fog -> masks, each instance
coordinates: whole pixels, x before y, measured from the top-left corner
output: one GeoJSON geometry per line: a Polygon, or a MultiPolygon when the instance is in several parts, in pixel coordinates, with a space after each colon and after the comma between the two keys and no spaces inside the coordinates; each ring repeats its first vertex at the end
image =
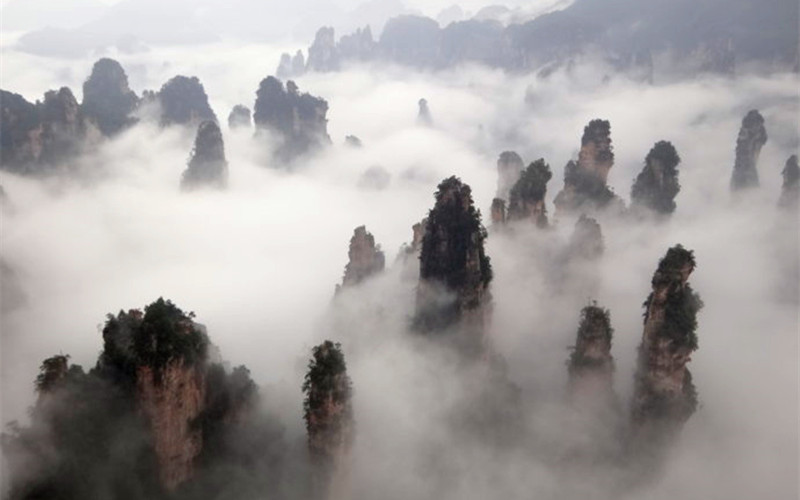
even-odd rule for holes
{"type": "MultiPolygon", "coordinates": [[[[580,309],[593,299],[611,311],[616,390],[627,410],[642,327],[642,309],[658,259],[676,242],[694,250],[698,265],[690,280],[706,304],[699,314],[699,348],[689,365],[702,402],[656,477],[625,494],[627,498],[796,498],[798,491],[798,306],[780,290],[797,254],[797,224],[783,219],[776,206],[784,161],[798,149],[798,75],[704,79],[653,86],[605,76],[592,65],[543,80],[470,66],[426,74],[394,66],[356,66],[340,73],[306,75],[296,80],[301,90],[326,98],[332,147],[289,171],[261,162],[263,147],[252,140],[252,132],[223,129],[230,176],[227,191],[182,193],[178,188],[195,132],[143,122],[81,157],[77,174],[37,180],[0,173],[9,201],[2,215],[2,256],[16,271],[28,302],[2,317],[2,422],[25,421],[41,359],[60,352],[88,369],[103,346],[100,328],[107,313],[141,307],[162,296],[195,313],[227,361],[247,365],[292,440],[303,439],[301,383],[311,347],[327,337],[342,342],[354,388],[356,439],[351,468],[352,498],[610,498],[631,477],[613,464],[572,468],[542,455],[562,455],[581,438],[564,403],[569,347],[574,344],[580,309]],[[449,427],[465,396],[474,389],[472,375],[453,363],[451,354],[408,333],[416,283],[394,259],[401,245],[411,240],[411,228],[433,205],[433,193],[441,179],[455,174],[470,186],[485,223],[497,183],[496,158],[505,149],[519,152],[526,164],[542,156],[554,170],[545,201],[552,220],[552,199],[562,186],[564,163],[577,156],[583,127],[593,118],[609,119],[616,158],[608,183],[625,201],[646,154],[657,140],[671,140],[682,158],[676,213],[664,224],[636,224],[607,217],[601,219],[606,248],[595,289],[573,276],[563,292],[554,291],[548,268],[573,231],[573,220],[558,220],[546,234],[524,226],[509,234],[490,228],[487,251],[494,269],[491,343],[508,364],[509,378],[521,388],[524,428],[515,446],[484,448],[449,427]],[[735,198],[728,189],[741,117],[752,107],[764,114],[769,139],[759,158],[760,189],[735,198]],[[387,272],[332,301],[335,284],[340,282],[353,229],[364,223],[387,254],[387,272]],[[391,177],[385,190],[358,183],[366,169],[380,165],[391,177]],[[416,126],[417,100],[427,98],[435,126],[416,126]],[[345,147],[344,136],[358,135],[365,148],[345,147]]],[[[221,122],[236,103],[252,107],[258,82],[273,71],[284,46],[221,41],[191,46],[176,45],[130,54],[111,52],[126,68],[133,90],[156,89],[174,74],[198,75],[221,122]]],[[[35,100],[47,89],[68,84],[77,96],[95,58],[44,59],[4,47],[3,87],[35,100]]]]}

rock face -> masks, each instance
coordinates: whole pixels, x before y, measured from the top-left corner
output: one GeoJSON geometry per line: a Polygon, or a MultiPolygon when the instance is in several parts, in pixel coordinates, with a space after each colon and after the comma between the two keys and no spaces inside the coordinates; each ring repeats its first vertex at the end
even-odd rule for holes
{"type": "Polygon", "coordinates": [[[63,87],[57,91],[52,90],[45,93],[43,102],[29,103],[22,96],[4,91],[0,91],[0,136],[2,164],[3,169],[25,174],[45,172],[52,167],[69,161],[81,152],[91,134],[77,101],[69,88],[63,87]]]}
{"type": "Polygon", "coordinates": [[[504,199],[498,198],[494,198],[492,202],[491,209],[491,219],[492,225],[497,226],[501,226],[505,224],[506,220],[506,203],[504,199]]]}
{"type": "Polygon", "coordinates": [[[498,179],[497,193],[495,197],[508,201],[511,188],[517,183],[524,167],[523,159],[514,151],[506,151],[501,153],[497,161],[498,179]]]}
{"type": "Polygon", "coordinates": [[[300,155],[311,152],[331,143],[327,130],[327,115],[328,105],[325,100],[306,93],[300,94],[294,81],[287,82],[286,89],[280,80],[271,76],[262,80],[258,89],[253,118],[257,130],[267,130],[277,135],[282,141],[276,152],[278,158],[284,161],[289,161],[300,155]]]}
{"type": "Polygon", "coordinates": [[[678,166],[681,160],[673,145],[667,141],[660,141],[655,144],[646,157],[644,168],[634,181],[631,192],[631,205],[634,210],[644,209],[649,212],[661,215],[669,215],[675,210],[676,206],[674,199],[680,190],[678,166]]]}
{"type": "Polygon", "coordinates": [[[418,102],[418,107],[417,124],[423,126],[433,126],[433,120],[429,109],[427,99],[421,98],[418,102]]]}
{"type": "Polygon", "coordinates": [[[355,286],[370,277],[383,271],[385,266],[385,258],[384,253],[380,250],[380,245],[376,245],[373,235],[366,230],[365,226],[360,226],[355,229],[351,239],[348,253],[349,261],[346,266],[342,283],[337,289],[355,286]]]}
{"type": "Polygon", "coordinates": [[[160,299],[147,307],[139,325],[133,334],[131,347],[135,356],[135,400],[150,426],[161,482],[167,490],[172,490],[192,476],[194,469],[194,462],[202,450],[202,429],[191,424],[202,413],[205,396],[205,383],[204,372],[207,355],[208,340],[198,326],[187,316],[170,302],[160,299]]]}
{"type": "Polygon", "coordinates": [[[302,51],[298,50],[293,58],[289,53],[282,53],[278,67],[275,74],[278,79],[290,79],[302,76],[305,72],[305,60],[302,51]]]}
{"type": "Polygon", "coordinates": [[[481,223],[480,213],[474,208],[470,187],[456,177],[451,177],[441,182],[435,195],[436,203],[428,214],[420,258],[420,278],[416,300],[415,330],[425,333],[443,332],[453,327],[462,327],[459,344],[470,351],[482,350],[483,346],[484,325],[491,300],[489,286],[493,275],[489,257],[485,254],[484,247],[486,232],[481,223]]]}
{"type": "Polygon", "coordinates": [[[750,110],[743,119],[737,140],[734,167],[731,179],[731,189],[735,191],[748,188],[758,187],[759,183],[757,164],[761,149],[767,141],[767,135],[762,115],[756,110],[750,110]]]}
{"type": "Polygon", "coordinates": [[[317,469],[318,487],[332,491],[340,491],[347,472],[347,460],[353,440],[354,430],[352,402],[352,384],[346,370],[346,365],[340,344],[327,340],[312,349],[312,355],[302,388],[305,395],[304,406],[304,415],[308,437],[308,445],[311,458],[317,469]]]}
{"type": "Polygon", "coordinates": [[[192,422],[200,416],[205,400],[205,379],[202,372],[196,366],[187,366],[183,359],[169,361],[158,373],[149,366],[139,366],[136,373],[137,397],[142,412],[149,422],[154,440],[154,449],[159,462],[159,476],[166,489],[172,490],[190,478],[194,471],[194,461],[201,453],[203,444],[201,429],[192,426],[192,422]]]}
{"type": "Polygon", "coordinates": [[[577,258],[589,261],[596,260],[602,256],[605,250],[601,226],[595,219],[582,214],[576,222],[574,230],[570,240],[568,253],[571,258],[577,258]]]}
{"type": "Polygon", "coordinates": [[[179,76],[174,77],[163,85],[156,96],[161,106],[161,117],[160,122],[162,126],[176,125],[186,125],[195,126],[201,122],[208,120],[216,122],[217,118],[210,106],[203,86],[197,77],[179,76]]]}
{"type": "Polygon", "coordinates": [[[607,185],[607,178],[614,161],[613,149],[610,136],[610,124],[607,120],[594,119],[585,127],[581,141],[581,147],[577,163],[571,160],[565,168],[564,181],[564,188],[557,195],[554,200],[557,213],[578,213],[582,211],[593,211],[607,208],[613,201],[620,201],[607,185]]]}
{"type": "MultiPolygon", "coordinates": [[[[738,68],[750,66],[773,71],[792,71],[798,63],[796,3],[789,1],[773,2],[757,16],[753,15],[753,0],[725,0],[725,16],[720,15],[721,3],[715,0],[703,0],[691,10],[675,2],[620,0],[611,5],[599,4],[591,0],[577,0],[568,6],[523,22],[504,23],[497,20],[511,17],[508,9],[494,6],[484,9],[471,19],[461,21],[461,14],[440,16],[440,22],[421,16],[401,16],[388,20],[376,46],[379,59],[420,68],[445,68],[467,63],[479,63],[516,72],[561,69],[568,70],[586,60],[589,53],[593,62],[602,64],[610,70],[647,81],[661,75],[690,77],[709,72],[728,76],[738,68]],[[664,29],[670,26],[684,26],[682,30],[664,29]]],[[[350,58],[340,44],[340,55],[343,62],[350,58]]]]}
{"type": "Polygon", "coordinates": [[[240,497],[242,491],[262,491],[275,484],[282,468],[275,454],[282,446],[268,417],[258,413],[258,392],[245,367],[238,367],[229,372],[220,364],[209,362],[209,342],[203,327],[169,301],[160,299],[144,308],[107,316],[103,331],[103,349],[95,367],[89,372],[67,362],[68,356],[60,355],[45,359],[36,382],[39,399],[31,411],[31,425],[2,436],[3,456],[11,458],[10,498],[146,498],[151,499],[240,497]],[[241,474],[218,474],[235,469],[241,474]],[[268,461],[273,467],[263,468],[268,461]]]}
{"type": "Polygon", "coordinates": [[[614,360],[610,352],[611,348],[613,332],[610,321],[610,312],[594,303],[582,308],[576,342],[568,362],[570,392],[574,403],[590,407],[615,403],[615,398],[613,386],[614,360]]]}
{"type": "Polygon", "coordinates": [[[539,159],[528,166],[521,174],[518,180],[510,190],[510,200],[508,210],[508,217],[509,221],[527,220],[541,228],[547,227],[548,223],[544,198],[546,194],[547,182],[553,177],[549,166],[543,159],[539,159]]]}
{"type": "Polygon", "coordinates": [[[40,112],[37,106],[27,101],[20,95],[0,90],[0,139],[2,148],[0,152],[3,168],[21,173],[35,170],[33,164],[39,160],[42,150],[42,130],[40,112]]]}
{"type": "Polygon", "coordinates": [[[227,185],[228,171],[222,135],[218,125],[212,121],[203,121],[198,128],[194,148],[186,170],[183,174],[181,182],[181,188],[188,190],[204,186],[224,189],[227,185]]]}
{"type": "Polygon", "coordinates": [[[66,378],[68,374],[69,363],[68,362],[69,356],[63,355],[56,355],[44,360],[40,368],[40,373],[37,377],[35,384],[40,399],[46,395],[54,392],[58,385],[62,383],[66,378]]]}
{"type": "Polygon", "coordinates": [[[338,52],[341,60],[357,61],[361,62],[370,60],[376,55],[377,45],[373,38],[370,26],[358,29],[350,35],[342,36],[337,46],[338,52]]]}
{"type": "Polygon", "coordinates": [[[792,155],[787,160],[784,168],[782,172],[783,178],[782,190],[779,202],[779,207],[789,210],[797,210],[800,199],[800,166],[798,166],[798,159],[797,155],[792,155]]]}
{"type": "Polygon", "coordinates": [[[308,50],[308,54],[307,69],[319,72],[325,72],[336,71],[340,69],[339,53],[336,46],[334,29],[331,27],[322,27],[317,32],[313,43],[308,50]]]}
{"type": "Polygon", "coordinates": [[[635,446],[647,448],[660,446],[679,432],[683,424],[694,412],[697,406],[697,393],[687,366],[691,353],[697,349],[696,316],[703,304],[687,281],[695,266],[695,260],[692,252],[678,245],[671,248],[660,262],[652,280],[652,291],[645,303],[644,329],[641,343],[639,347],[632,405],[632,422],[635,446]]]}
{"type": "Polygon", "coordinates": [[[384,28],[379,41],[381,54],[388,59],[398,63],[421,68],[426,68],[436,67],[439,58],[441,33],[438,24],[432,19],[420,16],[406,15],[389,19],[384,28]]]}
{"type": "Polygon", "coordinates": [[[138,106],[138,96],[129,88],[127,75],[121,65],[115,60],[103,57],[94,64],[91,75],[83,85],[83,96],[82,109],[85,116],[96,123],[100,131],[106,136],[112,136],[136,122],[130,115],[138,106]]]}
{"type": "Polygon", "coordinates": [[[251,128],[252,124],[251,117],[251,113],[250,109],[243,105],[235,105],[228,116],[228,125],[230,129],[251,128]]]}

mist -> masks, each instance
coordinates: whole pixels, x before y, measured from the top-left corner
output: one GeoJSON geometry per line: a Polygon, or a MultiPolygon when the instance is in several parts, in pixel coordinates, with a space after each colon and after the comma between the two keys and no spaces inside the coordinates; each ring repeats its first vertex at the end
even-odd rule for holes
{"type": "MultiPolygon", "coordinates": [[[[289,170],[267,162],[251,131],[222,128],[229,171],[228,190],[181,192],[178,186],[192,148],[194,129],[162,128],[146,119],[80,157],[72,174],[31,179],[0,171],[0,181],[9,199],[2,212],[2,257],[14,268],[27,301],[2,316],[2,424],[26,421],[40,360],[57,353],[70,354],[72,363],[92,367],[102,347],[101,327],[107,313],[141,307],[162,296],[195,313],[227,361],[247,365],[291,443],[303,440],[301,384],[311,347],[328,338],[342,343],[354,389],[355,441],[350,469],[353,498],[681,498],[794,498],[798,496],[798,305],[780,291],[797,255],[798,226],[778,211],[783,162],[800,147],[798,74],[746,75],[733,79],[711,76],[654,86],[606,74],[592,63],[542,79],[469,65],[430,73],[378,63],[352,66],[338,73],[309,73],[297,79],[299,89],[327,99],[331,146],[289,170]],[[594,299],[611,312],[616,391],[627,411],[642,328],[642,309],[658,259],[677,242],[694,251],[698,265],[690,280],[706,304],[699,314],[699,348],[689,365],[702,403],[652,479],[630,488],[632,472],[616,464],[568,467],[552,456],[564,456],[585,437],[565,402],[569,348],[574,344],[580,309],[594,299]],[[515,444],[486,447],[450,427],[477,379],[448,352],[409,333],[418,275],[409,277],[397,256],[402,244],[411,240],[411,227],[428,214],[438,182],[454,174],[468,184],[488,230],[487,251],[494,268],[492,321],[487,335],[520,390],[523,428],[515,444]],[[568,242],[575,221],[566,217],[545,233],[523,225],[508,233],[490,227],[489,210],[497,185],[496,159],[503,150],[516,150],[527,164],[543,157],[554,171],[545,202],[551,215],[567,161],[577,157],[582,129],[594,117],[610,120],[615,156],[608,184],[628,203],[631,184],[655,141],[671,140],[681,157],[677,211],[661,224],[635,223],[610,216],[600,218],[606,247],[593,285],[580,273],[568,277],[559,292],[551,286],[554,258],[568,242]],[[760,189],[733,197],[729,188],[735,143],[743,115],[756,107],[764,115],[769,138],[759,158],[760,189]],[[333,299],[334,286],[341,281],[353,228],[364,224],[386,253],[387,271],[333,299]],[[417,100],[428,100],[434,126],[416,125],[417,100]],[[378,166],[389,175],[386,187],[362,182],[365,172],[378,166]],[[360,150],[344,145],[345,135],[357,135],[365,145],[360,150]]],[[[176,43],[134,53],[110,52],[126,69],[134,92],[157,88],[176,73],[199,77],[221,122],[236,103],[252,107],[259,80],[272,73],[286,42],[208,40],[190,46],[176,43]]],[[[4,46],[2,86],[35,101],[47,89],[70,85],[77,97],[97,54],[47,58],[4,46]]]]}

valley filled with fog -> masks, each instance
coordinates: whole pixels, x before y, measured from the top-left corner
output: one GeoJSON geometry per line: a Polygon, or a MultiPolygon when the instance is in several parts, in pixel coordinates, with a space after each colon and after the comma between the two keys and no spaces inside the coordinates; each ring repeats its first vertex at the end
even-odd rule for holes
{"type": "MultiPolygon", "coordinates": [[[[783,71],[643,81],[589,57],[544,75],[465,63],[434,70],[412,68],[390,61],[349,62],[334,72],[307,72],[293,79],[301,91],[327,100],[327,132],[332,142],[287,164],[275,158],[278,139],[227,125],[228,114],[237,103],[253,109],[261,80],[274,73],[282,52],[295,52],[298,41],[216,40],[187,44],[167,43],[128,53],[115,48],[67,57],[29,53],[15,45],[22,31],[2,34],[3,88],[35,103],[48,90],[69,86],[81,103],[83,85],[100,56],[119,60],[136,95],[158,89],[175,74],[198,77],[221,128],[228,174],[226,189],[181,190],[181,177],[192,154],[197,126],[159,125],[157,103],[136,108],[137,122],[111,137],[93,141],[80,153],[35,176],[0,169],[3,193],[0,252],[8,271],[3,296],[1,358],[2,424],[28,425],[40,363],[51,355],[68,354],[70,363],[92,369],[102,349],[105,315],[143,307],[161,297],[194,314],[228,366],[246,365],[260,390],[262,410],[279,426],[284,472],[263,498],[303,498],[295,483],[306,473],[302,386],[311,348],[327,339],[341,343],[352,385],[353,441],[347,460],[346,498],[794,498],[798,493],[798,208],[779,208],[787,159],[798,152],[798,73],[783,71]],[[625,421],[630,411],[644,309],[659,260],[677,243],[692,251],[697,265],[689,280],[705,306],[696,314],[698,346],[689,363],[700,406],[670,443],[657,467],[638,468],[613,451],[614,460],[591,458],[592,450],[606,449],[608,436],[568,403],[568,362],[583,308],[595,301],[611,313],[614,390],[625,421]],[[486,401],[470,397],[481,385],[483,366],[466,363],[455,352],[412,331],[419,283],[418,253],[408,257],[413,227],[434,207],[437,185],[452,175],[468,185],[486,231],[485,250],[493,270],[485,336],[515,392],[513,439],[487,438],[461,419],[486,401]],[[602,228],[603,255],[573,268],[565,260],[579,213],[558,213],[552,201],[564,185],[565,164],[578,158],[585,126],[594,119],[609,120],[613,157],[607,185],[629,208],[632,185],[655,142],[670,141],[681,158],[675,212],[664,218],[638,218],[609,210],[592,214],[602,228]],[[545,230],[525,220],[493,224],[490,211],[498,189],[498,157],[505,151],[516,151],[526,166],[542,157],[553,172],[544,198],[549,224],[545,230]],[[758,188],[731,192],[731,177],[742,119],[753,108],[761,113],[768,138],[757,158],[758,188]],[[348,261],[348,244],[355,228],[364,225],[385,255],[385,270],[333,295],[348,261]],[[426,99],[432,123],[418,122],[418,102],[426,99]],[[358,137],[361,147],[345,143],[350,134],[358,137]]],[[[11,458],[4,449],[4,479],[11,458]]]]}

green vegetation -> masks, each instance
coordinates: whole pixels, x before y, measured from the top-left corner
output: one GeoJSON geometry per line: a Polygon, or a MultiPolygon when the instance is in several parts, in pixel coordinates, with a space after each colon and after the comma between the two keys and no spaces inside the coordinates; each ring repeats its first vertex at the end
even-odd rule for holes
{"type": "Polygon", "coordinates": [[[537,222],[540,225],[547,225],[546,211],[544,207],[544,198],[546,194],[547,186],[548,181],[552,178],[552,173],[549,166],[544,160],[540,158],[523,170],[518,180],[511,189],[510,194],[510,199],[508,211],[509,219],[521,219],[530,215],[526,211],[526,205],[533,205],[539,203],[542,205],[542,211],[537,222]]]}
{"type": "Polygon", "coordinates": [[[345,405],[349,418],[349,408],[352,389],[350,380],[346,372],[346,365],[340,344],[327,340],[312,349],[312,357],[309,362],[302,389],[305,394],[303,406],[307,429],[310,434],[319,430],[319,423],[314,417],[316,412],[324,411],[325,404],[329,402],[339,405],[345,405]]]}
{"type": "Polygon", "coordinates": [[[452,290],[458,290],[467,285],[478,285],[487,286],[492,278],[492,270],[489,257],[485,254],[483,246],[487,233],[481,222],[480,212],[474,207],[470,187],[462,182],[459,178],[453,176],[441,182],[435,195],[436,205],[429,211],[426,231],[422,245],[420,278],[440,281],[452,290]],[[479,259],[479,275],[475,276],[468,271],[467,260],[474,255],[479,259]]]}
{"type": "Polygon", "coordinates": [[[594,300],[590,305],[585,306],[581,311],[576,345],[572,350],[568,363],[571,372],[578,367],[599,366],[609,363],[607,359],[590,357],[586,356],[585,345],[589,343],[602,343],[606,349],[610,350],[614,331],[611,325],[609,310],[599,306],[594,300]]]}
{"type": "Polygon", "coordinates": [[[677,167],[681,160],[673,145],[667,141],[660,141],[652,147],[645,160],[645,166],[634,182],[631,192],[631,199],[633,204],[648,208],[654,212],[662,214],[670,214],[675,210],[676,206],[674,199],[680,191],[679,176],[677,167]]]}
{"type": "Polygon", "coordinates": [[[187,315],[170,301],[161,298],[145,307],[145,312],[138,330],[133,331],[132,348],[137,364],[150,366],[157,370],[165,367],[170,361],[181,359],[188,364],[195,364],[205,361],[208,345],[208,339],[192,320],[193,312],[187,315]]]}

